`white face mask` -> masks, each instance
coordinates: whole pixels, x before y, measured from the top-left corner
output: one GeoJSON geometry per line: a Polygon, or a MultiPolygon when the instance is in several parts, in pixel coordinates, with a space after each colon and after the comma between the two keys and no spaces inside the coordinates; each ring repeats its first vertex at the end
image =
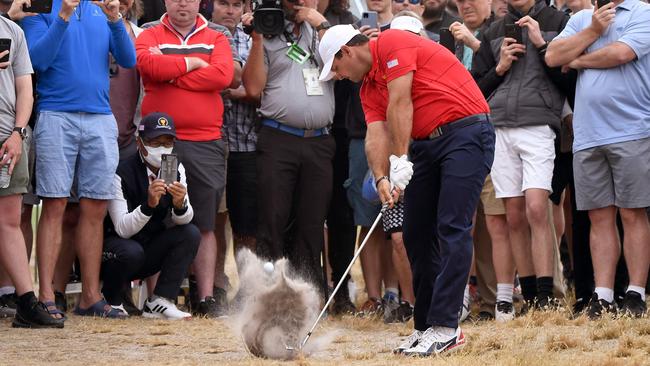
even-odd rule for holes
{"type": "Polygon", "coordinates": [[[145,161],[151,165],[156,168],[160,168],[161,166],[162,154],[171,154],[173,149],[174,148],[169,148],[162,146],[154,148],[155,147],[151,147],[144,145],[147,152],[147,156],[144,156],[145,161]]]}

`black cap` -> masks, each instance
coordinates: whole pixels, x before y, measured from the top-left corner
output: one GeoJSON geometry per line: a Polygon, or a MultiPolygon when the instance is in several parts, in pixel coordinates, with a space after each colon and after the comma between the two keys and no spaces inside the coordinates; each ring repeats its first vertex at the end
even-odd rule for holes
{"type": "Polygon", "coordinates": [[[169,135],[176,138],[176,133],[173,121],[171,117],[165,113],[155,112],[149,114],[142,118],[138,128],[138,134],[141,138],[149,140],[162,135],[169,135]]]}

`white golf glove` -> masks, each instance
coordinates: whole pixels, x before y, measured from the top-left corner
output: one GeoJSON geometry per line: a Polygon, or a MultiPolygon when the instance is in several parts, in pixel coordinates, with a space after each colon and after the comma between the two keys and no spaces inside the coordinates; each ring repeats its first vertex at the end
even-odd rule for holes
{"type": "Polygon", "coordinates": [[[407,155],[403,155],[399,157],[391,155],[389,159],[390,163],[390,180],[392,184],[403,191],[410,181],[413,174],[413,164],[408,160],[407,155]]]}

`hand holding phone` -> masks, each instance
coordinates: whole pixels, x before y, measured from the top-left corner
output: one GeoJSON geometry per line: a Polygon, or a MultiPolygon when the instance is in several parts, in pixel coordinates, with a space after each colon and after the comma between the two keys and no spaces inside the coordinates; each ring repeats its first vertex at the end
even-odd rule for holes
{"type": "MultiPolygon", "coordinates": [[[[3,38],[1,39],[0,40],[0,63],[7,63],[9,62],[9,58],[11,46],[11,39],[7,38],[3,38]]],[[[7,65],[2,68],[5,68],[9,65],[7,65]]]]}
{"type": "Polygon", "coordinates": [[[591,24],[589,27],[597,33],[597,34],[602,35],[606,31],[610,24],[612,24],[614,20],[615,14],[614,4],[609,0],[597,0],[598,8],[593,10],[591,24]]]}
{"type": "Polygon", "coordinates": [[[380,29],[378,19],[378,15],[376,11],[367,11],[362,13],[362,17],[360,21],[360,27],[367,26],[371,29],[380,29]]]}
{"type": "Polygon", "coordinates": [[[26,13],[40,13],[47,14],[51,13],[53,0],[30,0],[29,3],[25,2],[22,5],[22,10],[26,13]]]}

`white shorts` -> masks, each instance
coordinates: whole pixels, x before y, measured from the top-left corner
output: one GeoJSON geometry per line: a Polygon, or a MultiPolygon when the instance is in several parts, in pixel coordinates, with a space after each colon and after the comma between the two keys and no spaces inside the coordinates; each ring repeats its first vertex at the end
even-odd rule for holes
{"type": "Polygon", "coordinates": [[[524,195],[525,190],[533,188],[542,189],[552,192],[552,179],[554,166],[555,152],[554,142],[556,133],[548,126],[528,126],[530,127],[506,128],[495,128],[496,135],[495,154],[491,174],[497,198],[519,197],[524,195]]]}

